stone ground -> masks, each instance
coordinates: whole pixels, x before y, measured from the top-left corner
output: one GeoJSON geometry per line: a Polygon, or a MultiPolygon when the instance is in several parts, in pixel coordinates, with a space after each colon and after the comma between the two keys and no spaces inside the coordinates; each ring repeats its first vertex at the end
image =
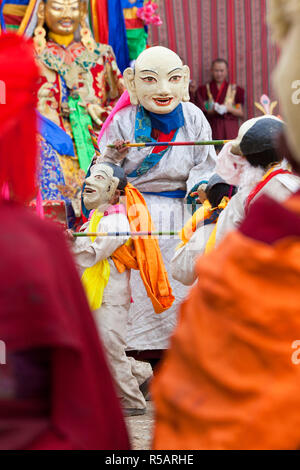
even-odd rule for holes
{"type": "Polygon", "coordinates": [[[147,401],[147,411],[145,415],[128,417],[125,418],[133,450],[150,450],[151,448],[152,437],[154,420],[154,415],[153,404],[151,401],[147,401]]]}

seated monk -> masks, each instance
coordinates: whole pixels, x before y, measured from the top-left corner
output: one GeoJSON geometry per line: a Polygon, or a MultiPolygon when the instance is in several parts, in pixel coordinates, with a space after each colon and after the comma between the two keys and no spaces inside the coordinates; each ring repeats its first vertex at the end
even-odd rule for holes
{"type": "MultiPolygon", "coordinates": [[[[236,231],[229,233],[212,253],[198,260],[197,267],[198,280],[181,308],[179,323],[164,362],[153,383],[152,392],[155,402],[156,420],[153,449],[300,449],[300,415],[298,411],[300,403],[299,387],[300,373],[294,342],[300,339],[299,292],[300,276],[300,191],[283,202],[279,202],[265,194],[253,202],[245,219],[236,231]]],[[[284,42],[280,61],[276,73],[276,83],[287,123],[288,144],[294,155],[289,157],[295,172],[300,175],[300,138],[298,128],[300,115],[299,106],[294,106],[290,98],[292,77],[298,77],[300,71],[298,46],[300,38],[300,16],[300,1],[276,1],[273,12],[279,10],[281,33],[289,38],[284,42]]]]}

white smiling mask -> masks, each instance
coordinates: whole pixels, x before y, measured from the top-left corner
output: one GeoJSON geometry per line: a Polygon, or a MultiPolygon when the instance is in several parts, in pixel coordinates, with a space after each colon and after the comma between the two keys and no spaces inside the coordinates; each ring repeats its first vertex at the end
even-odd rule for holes
{"type": "Polygon", "coordinates": [[[117,187],[119,183],[119,179],[113,176],[113,169],[107,165],[103,164],[96,164],[91,167],[90,175],[85,181],[85,186],[83,194],[83,198],[84,204],[87,210],[91,210],[98,209],[99,212],[104,212],[110,204],[115,194],[117,187]]]}
{"type": "Polygon", "coordinates": [[[171,112],[178,106],[181,101],[189,101],[189,94],[188,90],[189,86],[190,71],[188,66],[183,66],[181,60],[178,55],[169,49],[158,46],[147,49],[140,54],[135,63],[135,71],[128,67],[124,72],[124,78],[126,86],[130,96],[131,104],[135,105],[140,104],[148,111],[158,114],[166,114],[171,112]]]}

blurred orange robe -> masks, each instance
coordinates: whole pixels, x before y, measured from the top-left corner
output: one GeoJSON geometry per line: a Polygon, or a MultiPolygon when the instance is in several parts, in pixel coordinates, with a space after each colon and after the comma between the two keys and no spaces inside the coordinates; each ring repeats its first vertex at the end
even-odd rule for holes
{"type": "Polygon", "coordinates": [[[156,422],[153,449],[300,449],[300,365],[294,363],[292,358],[298,355],[292,343],[300,339],[300,192],[282,205],[265,196],[254,203],[239,231],[230,233],[214,252],[198,260],[197,267],[198,280],[181,308],[179,323],[171,342],[171,346],[154,381],[152,389],[156,410],[156,422]]]}

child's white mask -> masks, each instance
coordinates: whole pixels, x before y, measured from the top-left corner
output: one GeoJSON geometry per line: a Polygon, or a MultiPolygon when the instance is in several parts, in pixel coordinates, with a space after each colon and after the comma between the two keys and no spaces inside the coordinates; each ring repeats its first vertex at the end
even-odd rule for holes
{"type": "Polygon", "coordinates": [[[90,171],[90,175],[85,181],[85,186],[83,194],[83,198],[84,204],[87,210],[92,210],[97,209],[101,212],[104,212],[110,204],[117,189],[119,183],[119,179],[113,176],[113,169],[107,165],[103,164],[96,164],[92,166],[90,171]]]}

